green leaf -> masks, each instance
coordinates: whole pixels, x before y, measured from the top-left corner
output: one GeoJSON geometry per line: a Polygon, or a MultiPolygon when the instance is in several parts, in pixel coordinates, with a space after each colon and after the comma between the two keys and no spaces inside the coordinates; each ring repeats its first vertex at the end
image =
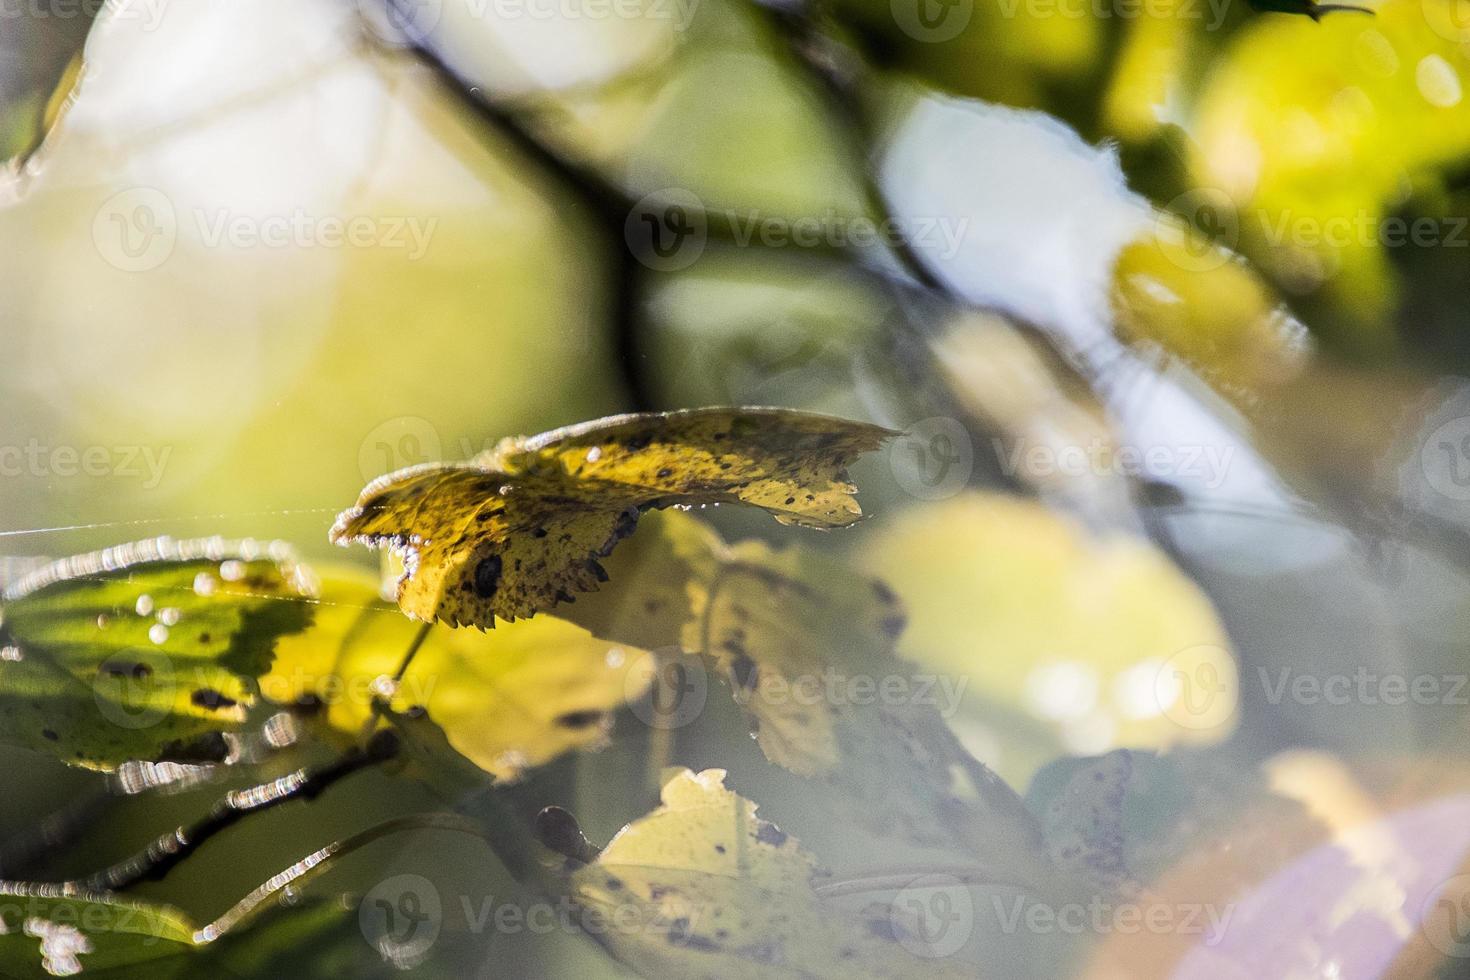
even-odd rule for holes
{"type": "Polygon", "coordinates": [[[108,770],[131,759],[219,760],[228,752],[222,733],[242,727],[256,698],[255,678],[268,669],[278,637],[303,630],[312,617],[313,578],[284,545],[214,539],[182,542],[159,538],[65,559],[28,574],[5,590],[0,608],[0,739],[56,755],[69,763],[108,770]]]}
{"type": "Polygon", "coordinates": [[[179,955],[194,945],[194,928],[178,911],[168,907],[130,902],[105,893],[60,894],[60,887],[0,881],[0,918],[4,927],[0,940],[0,958],[7,976],[40,977],[85,973],[160,960],[179,955]]]}
{"type": "Polygon", "coordinates": [[[39,146],[80,76],[82,49],[98,4],[77,4],[73,16],[58,16],[56,11],[34,4],[27,4],[5,10],[5,29],[0,35],[0,166],[22,164],[39,146]]]}

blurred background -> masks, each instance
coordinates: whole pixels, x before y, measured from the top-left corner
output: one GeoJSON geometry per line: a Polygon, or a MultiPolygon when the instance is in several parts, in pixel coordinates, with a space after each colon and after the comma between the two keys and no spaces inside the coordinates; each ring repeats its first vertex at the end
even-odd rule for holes
{"type": "MultiPolygon", "coordinates": [[[[911,612],[901,652],[965,685],[949,722],[967,747],[1023,792],[1052,760],[1130,747],[1177,761],[1154,795],[1195,793],[1215,818],[1177,831],[1158,874],[1231,886],[1247,917],[1221,960],[1121,935],[1047,961],[1049,970],[1100,975],[1377,977],[1392,964],[1464,966],[1465,935],[1425,939],[1418,926],[1469,848],[1470,396],[1470,1],[1368,0],[1374,15],[1264,13],[1238,0],[143,0],[0,4],[0,532],[0,554],[59,556],[155,535],[285,538],[313,562],[372,562],[327,546],[326,528],[369,478],[416,461],[469,458],[501,438],[622,411],[728,404],[782,405],[871,420],[907,433],[854,470],[869,521],[815,543],[888,580],[911,612]],[[1299,805],[1287,818],[1258,803],[1267,795],[1299,805]]],[[[428,806],[397,784],[370,777],[332,803],[269,815],[146,894],[213,915],[281,865],[364,820],[428,806]]],[[[477,933],[462,916],[424,970],[623,975],[577,936],[477,933]]],[[[856,866],[871,846],[850,829],[803,818],[745,739],[733,749],[718,727],[681,743],[685,764],[718,765],[832,867],[856,866]]],[[[348,889],[407,868],[451,895],[491,896],[517,888],[493,859],[433,837],[393,845],[348,889]]],[[[533,778],[578,801],[596,840],[639,812],[609,787],[639,766],[640,744],[618,740],[603,754],[555,763],[533,778]]],[[[9,749],[0,830],[29,827],[94,777],[9,749]]],[[[76,864],[124,853],[200,803],[186,793],[117,816],[76,864]]],[[[712,517],[728,538],[782,536],[762,514],[712,517]]]]}

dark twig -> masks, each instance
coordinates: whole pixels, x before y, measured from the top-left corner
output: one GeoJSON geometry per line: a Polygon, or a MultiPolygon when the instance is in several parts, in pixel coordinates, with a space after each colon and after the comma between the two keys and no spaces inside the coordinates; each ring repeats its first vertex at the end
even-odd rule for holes
{"type": "Polygon", "coordinates": [[[148,880],[160,880],[207,841],[251,815],[273,808],[294,799],[311,800],[350,774],[392,758],[399,751],[399,739],[395,734],[385,731],[374,737],[365,749],[352,749],[334,762],[316,770],[299,769],[276,780],[245,789],[232,791],[219,801],[208,815],[193,824],[162,835],[133,857],[84,879],[69,883],[88,890],[119,891],[148,880]]]}

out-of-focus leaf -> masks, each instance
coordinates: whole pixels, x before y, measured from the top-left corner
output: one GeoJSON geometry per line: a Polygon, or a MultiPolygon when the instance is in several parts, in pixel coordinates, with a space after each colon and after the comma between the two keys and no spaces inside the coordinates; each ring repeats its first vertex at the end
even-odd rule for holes
{"type": "Polygon", "coordinates": [[[836,7],[841,17],[851,20],[892,49],[888,56],[909,71],[956,93],[1019,107],[1044,108],[1065,114],[1069,108],[1080,108],[1057,97],[1085,76],[1106,43],[1104,20],[1081,8],[1062,16],[1059,8],[1030,3],[929,3],[925,0],[845,0],[836,7]]]}
{"type": "Polygon", "coordinates": [[[313,578],[284,545],[214,539],[181,542],[160,538],[66,559],[32,572],[5,589],[0,637],[6,653],[0,659],[0,734],[15,743],[56,755],[68,763],[110,769],[129,759],[222,759],[227,749],[219,734],[240,727],[255,701],[255,679],[268,669],[279,638],[305,629],[312,616],[313,578]]]}
{"type": "Polygon", "coordinates": [[[1154,345],[1180,359],[1223,394],[1239,402],[1253,403],[1300,374],[1311,347],[1305,328],[1286,310],[1279,297],[1246,263],[1167,216],[1160,215],[1153,232],[1122,249],[1113,273],[1111,303],[1115,326],[1122,339],[1136,345],[1154,345]]]}
{"type": "Polygon", "coordinates": [[[881,924],[825,905],[813,890],[814,861],[792,836],[756,816],[756,805],[723,787],[724,771],[711,769],[698,774],[679,769],[664,784],[661,807],[623,828],[594,861],[570,874],[570,890],[591,931],[617,959],[646,976],[727,977],[850,977],[972,976],[974,972],[953,961],[926,960],[907,951],[894,934],[895,925],[886,914],[881,924]]]}
{"type": "MultiPolygon", "coordinates": [[[[665,50],[661,37],[650,52],[657,55],[615,79],[523,103],[550,141],[594,162],[634,200],[676,189],[697,201],[713,225],[727,226],[735,235],[750,236],[760,222],[774,219],[787,229],[795,219],[814,220],[840,234],[848,222],[871,219],[864,196],[861,152],[824,99],[820,84],[793,61],[765,15],[744,5],[676,2],[650,4],[655,16],[674,21],[672,50],[665,50]]],[[[567,68],[587,58],[559,38],[542,57],[567,68]]],[[[487,66],[474,71],[494,93],[494,75],[505,73],[487,66]]],[[[558,31],[577,30],[574,17],[558,31]]]]}
{"type": "Polygon", "coordinates": [[[80,75],[82,49],[99,4],[78,3],[70,16],[62,15],[59,9],[36,4],[22,4],[4,11],[4,30],[0,37],[0,170],[21,165],[40,145],[46,133],[60,113],[80,75]]]}
{"type": "Polygon", "coordinates": [[[237,918],[200,926],[172,906],[127,900],[106,892],[60,895],[58,886],[0,881],[0,954],[4,976],[18,980],[48,980],[56,976],[148,977],[152,980],[169,980],[203,976],[246,977],[289,975],[293,977],[388,976],[395,970],[364,942],[358,918],[340,901],[321,898],[285,903],[268,900],[237,918]]]}
{"type": "Polygon", "coordinates": [[[683,630],[694,616],[693,606],[716,573],[726,548],[718,533],[702,521],[678,509],[647,513],[640,521],[641,531],[616,550],[605,563],[610,585],[581,597],[561,614],[594,635],[651,651],[680,644],[683,630]]]}
{"type": "Polygon", "coordinates": [[[650,381],[656,384],[660,402],[670,404],[783,404],[849,416],[864,409],[852,386],[855,363],[883,342],[885,318],[893,315],[891,300],[874,284],[854,276],[851,268],[829,258],[795,256],[775,249],[744,248],[711,242],[695,266],[653,278],[647,292],[644,348],[650,353],[650,381]]]}
{"type": "MultiPolygon", "coordinates": [[[[1192,165],[1199,185],[1218,189],[1234,202],[1240,245],[1258,266],[1295,293],[1313,294],[1322,314],[1310,319],[1337,343],[1361,350],[1383,349],[1392,342],[1383,326],[1396,305],[1399,284],[1389,264],[1389,248],[1407,246],[1408,229],[1393,243],[1385,220],[1408,191],[1436,189],[1447,170],[1458,169],[1470,155],[1470,104],[1463,96],[1464,79],[1470,77],[1469,32],[1454,0],[1387,0],[1374,6],[1376,17],[1340,15],[1315,23],[1303,17],[1260,17],[1238,35],[1209,77],[1191,127],[1199,146],[1192,165]]],[[[1435,224],[1436,240],[1448,245],[1454,219],[1435,224]]]]}
{"type": "MultiPolygon", "coordinates": [[[[1053,798],[1040,808],[1040,818],[1050,854],[1060,868],[1085,876],[1086,880],[1110,890],[1122,884],[1128,875],[1124,852],[1124,800],[1132,770],[1132,756],[1127,750],[1116,750],[1106,755],[1085,761],[1072,768],[1053,798]]],[[[1035,788],[1027,797],[1034,799],[1035,788]]]]}
{"type": "Polygon", "coordinates": [[[882,835],[898,836],[919,845],[958,850],[993,867],[999,876],[1044,887],[1046,863],[1037,829],[1012,789],[963,750],[946,725],[942,710],[955,707],[963,690],[952,676],[934,674],[896,656],[893,647],[906,619],[897,599],[882,582],[804,548],[774,550],[757,541],[726,547],[692,517],[668,512],[657,531],[665,543],[649,552],[693,556],[667,565],[669,578],[653,586],[651,576],[621,592],[615,575],[609,589],[633,608],[668,589],[683,590],[690,616],[675,638],[647,633],[648,642],[700,654],[708,670],[731,690],[765,756],[773,763],[813,781],[806,789],[823,809],[882,835]]]}
{"type": "Polygon", "coordinates": [[[398,588],[399,607],[417,619],[488,627],[574,601],[573,592],[594,590],[607,576],[599,561],[635,529],[640,513],[645,509],[716,503],[746,503],[767,510],[783,523],[823,529],[847,526],[861,517],[845,467],[863,453],[877,449],[892,432],[873,425],[788,410],[710,408],[658,414],[616,416],[521,439],[508,439],[470,463],[420,465],[379,478],[364,489],[355,507],[341,515],[331,532],[334,542],[390,546],[404,552],[407,571],[398,588]]]}
{"type": "Polygon", "coordinates": [[[395,713],[426,712],[457,752],[497,779],[511,779],[572,749],[595,747],[606,740],[614,710],[645,692],[650,671],[640,669],[640,661],[649,655],[633,646],[605,641],[566,621],[546,616],[502,626],[491,633],[433,628],[423,642],[400,682],[390,683],[419,628],[378,597],[373,576],[342,568],[324,578],[323,603],[313,629],[281,640],[272,670],[259,681],[263,695],[278,703],[306,707],[322,712],[327,726],[345,741],[356,739],[372,716],[377,696],[395,713]]]}
{"type": "Polygon", "coordinates": [[[177,910],[164,906],[141,904],[101,893],[60,894],[60,888],[14,882],[0,882],[0,956],[6,976],[27,980],[147,965],[168,975],[173,959],[186,953],[194,944],[195,928],[177,910]]]}
{"type": "MultiPolygon", "coordinates": [[[[1073,752],[1103,751],[1116,746],[1152,747],[1223,740],[1234,728],[1239,691],[1236,670],[1224,630],[1208,598],[1161,553],[1139,539],[1121,535],[1095,536],[1034,502],[995,494],[966,493],[907,511],[862,541],[860,563],[890,584],[909,610],[909,627],[900,639],[898,652],[938,672],[970,679],[965,693],[969,709],[954,720],[962,736],[973,737],[982,729],[987,704],[1016,712],[1049,731],[1073,752]]],[[[986,755],[1009,779],[1025,779],[1030,770],[1024,761],[986,755]]]]}
{"type": "Polygon", "coordinates": [[[1041,821],[1051,847],[1077,871],[1103,871],[1101,881],[1121,881],[1124,876],[1149,883],[1187,867],[1230,867],[1229,880],[1218,885],[1239,889],[1276,862],[1320,839],[1324,829],[1306,813],[1301,802],[1270,784],[1255,766],[1241,766],[1215,748],[1182,750],[1163,755],[1121,749],[1103,756],[1059,759],[1038,771],[1025,799],[1041,821]],[[1281,833],[1273,839],[1270,831],[1274,821],[1281,833]]]}

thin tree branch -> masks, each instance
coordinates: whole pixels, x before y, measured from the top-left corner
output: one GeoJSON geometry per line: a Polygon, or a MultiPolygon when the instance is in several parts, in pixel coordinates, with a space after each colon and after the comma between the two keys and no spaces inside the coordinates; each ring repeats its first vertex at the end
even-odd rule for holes
{"type": "Polygon", "coordinates": [[[193,824],[162,835],[133,857],[86,878],[67,883],[89,890],[119,891],[145,881],[161,879],[209,840],[253,814],[268,810],[294,799],[311,800],[352,773],[388,760],[398,754],[400,742],[396,734],[386,731],[374,736],[365,749],[352,749],[334,762],[315,770],[299,769],[278,779],[245,789],[231,791],[217,803],[208,815],[193,824]]]}

